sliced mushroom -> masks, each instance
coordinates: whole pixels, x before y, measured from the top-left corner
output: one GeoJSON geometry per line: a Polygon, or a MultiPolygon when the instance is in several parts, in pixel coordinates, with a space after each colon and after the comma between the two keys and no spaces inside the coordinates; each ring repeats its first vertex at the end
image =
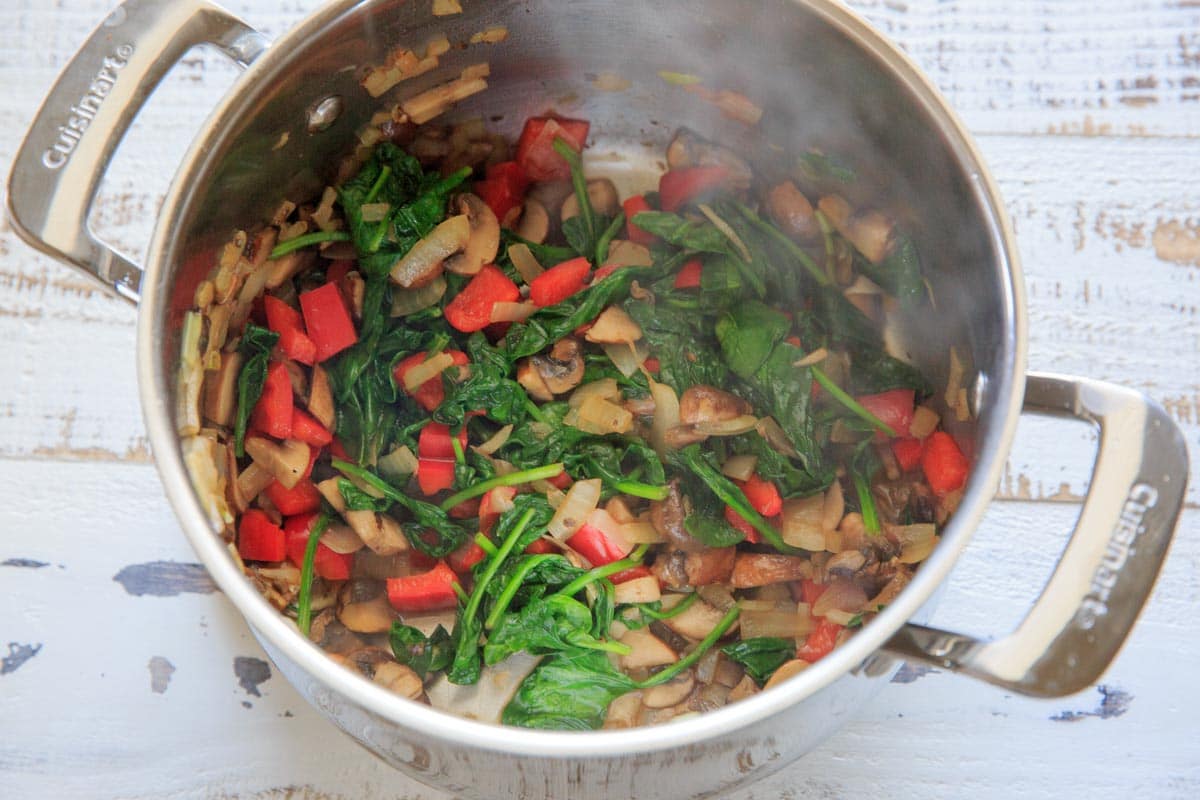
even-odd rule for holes
{"type": "Polygon", "coordinates": [[[585,334],[585,339],[591,343],[604,344],[631,344],[642,338],[643,332],[639,325],[619,306],[613,305],[605,309],[594,321],[585,334]]]}
{"type": "Polygon", "coordinates": [[[392,661],[380,664],[375,670],[373,681],[394,693],[412,700],[424,700],[424,686],[420,677],[411,667],[392,661]]]}
{"type": "MultiPolygon", "coordinates": [[[[692,641],[700,641],[711,632],[722,619],[725,613],[702,599],[698,598],[682,612],[663,621],[664,625],[672,631],[692,641]]],[[[673,607],[683,600],[685,595],[668,595],[664,597],[663,607],[673,607]]],[[[731,634],[737,627],[736,621],[729,631],[731,634]]]]}
{"type": "Polygon", "coordinates": [[[337,617],[344,626],[351,631],[368,634],[385,632],[390,629],[394,616],[382,584],[378,581],[363,579],[353,579],[344,584],[338,594],[337,617]]]}
{"type": "Polygon", "coordinates": [[[825,568],[826,574],[846,577],[851,576],[866,564],[866,555],[858,550],[844,550],[834,555],[826,564],[825,568]]]}
{"type": "Polygon", "coordinates": [[[702,384],[697,384],[686,389],[680,398],[680,422],[685,425],[694,425],[732,420],[751,413],[753,409],[750,403],[730,393],[702,384]]]}
{"type": "Polygon", "coordinates": [[[308,465],[310,454],[308,444],[294,440],[286,440],[280,444],[261,437],[248,437],[245,442],[245,450],[255,462],[269,471],[286,488],[290,489],[296,486],[308,465]]]}
{"type": "Polygon", "coordinates": [[[379,667],[384,664],[396,662],[391,653],[379,646],[366,646],[344,654],[354,668],[366,677],[373,679],[379,667]]]}
{"type": "Polygon", "coordinates": [[[661,589],[658,581],[652,574],[622,582],[614,587],[614,602],[618,604],[645,603],[658,601],[661,597],[661,589]]]}
{"type": "Polygon", "coordinates": [[[531,185],[526,198],[535,200],[541,204],[547,212],[549,218],[554,219],[558,218],[565,200],[574,193],[571,182],[567,180],[542,182],[531,185]]]}
{"type": "Polygon", "coordinates": [[[830,195],[819,198],[818,208],[830,221],[839,233],[870,261],[875,264],[881,263],[893,246],[894,221],[882,212],[871,210],[855,212],[846,200],[837,195],[830,195]]]}
{"type": "Polygon", "coordinates": [[[278,288],[295,276],[306,270],[315,260],[317,256],[314,250],[310,248],[300,249],[269,262],[266,268],[270,270],[266,279],[266,288],[272,290],[278,288]]]}
{"type": "Polygon", "coordinates": [[[578,340],[571,337],[566,337],[556,342],[548,355],[538,355],[530,357],[530,361],[544,382],[547,389],[553,394],[562,394],[575,388],[582,380],[585,369],[581,346],[578,340]]]}
{"type": "Polygon", "coordinates": [[[691,670],[686,670],[665,683],[644,690],[642,698],[643,705],[653,709],[666,708],[680,704],[685,700],[695,687],[695,679],[691,670]]]}
{"type": "Polygon", "coordinates": [[[678,654],[670,647],[646,628],[627,631],[618,641],[632,648],[630,653],[619,656],[618,661],[621,668],[625,670],[654,667],[674,663],[679,659],[678,654]]]}
{"type": "MultiPolygon", "coordinates": [[[[587,193],[589,201],[596,214],[608,216],[615,215],[620,208],[619,195],[613,182],[606,178],[600,178],[587,181],[587,193]]],[[[577,196],[573,193],[563,201],[560,217],[563,222],[579,214],[579,205],[577,196]]]]}
{"type": "Polygon", "coordinates": [[[728,696],[728,702],[731,703],[745,699],[761,691],[757,684],[749,675],[745,675],[738,684],[731,689],[728,696]]]}
{"type": "MultiPolygon", "coordinates": [[[[245,510],[263,490],[275,480],[274,474],[266,467],[253,461],[230,483],[231,502],[235,510],[239,513],[245,510]]],[[[236,459],[230,447],[230,455],[232,459],[230,470],[236,469],[236,459]]]]}
{"type": "Polygon", "coordinates": [[[237,380],[243,361],[242,355],[237,351],[220,353],[220,367],[213,373],[208,375],[204,385],[203,406],[204,416],[217,425],[230,426],[233,422],[236,403],[237,380]]]}
{"type": "Polygon", "coordinates": [[[308,412],[324,426],[329,430],[333,430],[336,419],[331,387],[327,373],[324,368],[319,365],[313,367],[307,406],[308,412]]]}
{"type": "Polygon", "coordinates": [[[603,266],[649,266],[653,263],[648,248],[643,245],[624,239],[616,239],[610,243],[606,260],[603,266]]]}
{"type": "Polygon", "coordinates": [[[634,691],[620,696],[610,703],[603,725],[603,729],[624,729],[636,727],[638,714],[642,708],[640,691],[634,691]]]}
{"type": "Polygon", "coordinates": [[[535,198],[527,198],[524,204],[520,220],[515,232],[525,240],[539,244],[545,241],[549,233],[550,227],[550,218],[546,207],[535,198]]]}
{"type": "Polygon", "coordinates": [[[732,573],[737,553],[735,546],[723,548],[713,548],[687,553],[684,564],[684,568],[688,583],[694,587],[706,586],[727,581],[732,573]]]}
{"type": "Polygon", "coordinates": [[[674,480],[669,483],[669,494],[664,500],[652,502],[650,506],[650,520],[655,529],[677,549],[687,552],[700,552],[708,548],[688,533],[684,526],[688,511],[684,504],[684,499],[679,490],[678,480],[674,480]]]}
{"type": "Polygon", "coordinates": [[[733,588],[749,588],[813,577],[814,571],[813,564],[805,557],[777,554],[739,553],[735,561],[730,583],[733,588]]]}
{"type": "Polygon", "coordinates": [[[668,146],[666,154],[668,165],[671,169],[692,166],[721,166],[728,170],[733,180],[731,184],[740,189],[750,188],[753,177],[753,173],[748,163],[728,148],[716,144],[700,136],[687,128],[680,128],[668,146]]]}
{"type": "Polygon", "coordinates": [[[540,373],[529,357],[521,360],[518,364],[516,376],[518,382],[529,394],[534,399],[541,402],[550,402],[555,397],[546,384],[540,373]]]}
{"type": "Polygon", "coordinates": [[[468,242],[462,253],[447,258],[444,263],[444,268],[453,273],[465,275],[474,275],[486,264],[494,262],[498,250],[500,239],[500,227],[499,222],[490,207],[479,197],[469,192],[457,196],[453,202],[460,214],[467,217],[470,227],[470,234],[468,242]]]}
{"type": "Polygon", "coordinates": [[[792,659],[780,665],[764,685],[763,689],[769,689],[774,687],[805,670],[810,666],[809,662],[802,659],[792,659]]]}
{"type": "Polygon", "coordinates": [[[408,253],[393,266],[390,272],[390,279],[404,288],[413,288],[427,285],[442,272],[445,259],[464,250],[468,245],[471,235],[471,224],[466,214],[460,214],[444,220],[426,236],[410,249],[408,253]]]}
{"type": "Polygon", "coordinates": [[[337,619],[333,608],[328,608],[316,615],[310,628],[310,638],[328,653],[340,655],[353,652],[360,649],[364,646],[363,640],[349,630],[337,619]]]}
{"type": "Polygon", "coordinates": [[[344,511],[343,515],[349,525],[359,536],[367,547],[377,554],[386,556],[407,550],[410,545],[398,522],[388,515],[366,510],[361,511],[344,511]]]}
{"type": "Polygon", "coordinates": [[[820,227],[815,218],[813,206],[806,196],[798,189],[791,180],[776,185],[770,189],[766,196],[766,208],[772,218],[786,234],[797,240],[811,240],[820,235],[820,227]]]}
{"type": "Polygon", "coordinates": [[[664,588],[676,591],[685,591],[691,588],[688,582],[685,567],[687,554],[680,550],[671,550],[673,551],[659,553],[650,568],[653,575],[664,588]]]}

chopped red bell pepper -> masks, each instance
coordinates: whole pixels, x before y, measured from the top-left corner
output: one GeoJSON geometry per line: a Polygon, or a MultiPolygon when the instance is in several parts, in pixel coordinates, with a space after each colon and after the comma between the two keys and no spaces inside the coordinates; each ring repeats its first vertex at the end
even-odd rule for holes
{"type": "Polygon", "coordinates": [[[735,510],[726,504],[724,512],[725,519],[736,529],[745,535],[745,540],[749,543],[756,544],[761,542],[761,535],[758,530],[735,510]]]}
{"type": "Polygon", "coordinates": [[[559,552],[552,542],[544,538],[538,538],[529,544],[524,551],[527,554],[546,554],[559,552]]]}
{"type": "Polygon", "coordinates": [[[265,295],[264,300],[264,308],[269,329],[279,334],[279,346],[284,355],[300,363],[311,366],[316,362],[316,345],[304,330],[303,322],[300,312],[276,297],[265,295]]]}
{"type": "Polygon", "coordinates": [[[491,311],[496,302],[514,302],[520,299],[520,290],[498,267],[489,264],[484,266],[459,293],[445,306],[444,313],[446,320],[459,331],[470,333],[484,329],[490,324],[491,311]]]}
{"type": "Polygon", "coordinates": [[[447,510],[447,514],[451,517],[457,519],[469,519],[478,517],[480,502],[480,498],[470,498],[459,503],[447,510]]]}
{"type": "Polygon", "coordinates": [[[782,512],[783,501],[777,488],[772,482],[764,480],[756,474],[752,474],[747,480],[741,482],[735,481],[741,488],[752,508],[765,517],[772,517],[782,512]]]}
{"type": "Polygon", "coordinates": [[[299,299],[308,335],[316,345],[316,361],[322,362],[357,342],[357,335],[352,318],[337,284],[330,282],[316,289],[300,294],[299,299]]]}
{"type": "Polygon", "coordinates": [[[386,588],[389,601],[393,608],[401,613],[416,613],[439,610],[448,610],[456,607],[458,600],[454,587],[458,582],[458,577],[444,561],[438,561],[434,568],[424,573],[403,577],[387,579],[386,588]]]}
{"type": "Polygon", "coordinates": [[[332,433],[308,413],[298,408],[293,408],[292,414],[290,438],[304,442],[318,449],[330,444],[333,439],[332,433]]]}
{"type": "Polygon", "coordinates": [[[674,288],[679,289],[701,288],[703,265],[699,259],[691,259],[684,264],[676,275],[674,283],[674,288]]]}
{"type": "Polygon", "coordinates": [[[326,282],[335,284],[340,287],[342,282],[354,266],[354,262],[348,259],[340,259],[332,262],[326,269],[326,282]]]}
{"type": "Polygon", "coordinates": [[[811,663],[815,662],[833,650],[837,637],[844,627],[820,617],[815,627],[808,635],[804,645],[797,650],[797,657],[811,663]]]}
{"type": "Polygon", "coordinates": [[[252,414],[252,425],[271,437],[286,439],[292,435],[292,419],[294,407],[292,384],[285,365],[281,362],[274,362],[269,366],[262,392],[252,414]]]}
{"type": "Polygon", "coordinates": [[[488,166],[486,173],[486,179],[475,184],[475,192],[490,208],[502,224],[511,211],[522,204],[529,180],[521,166],[516,161],[507,161],[488,166]]]}
{"type": "Polygon", "coordinates": [[[531,180],[517,161],[511,160],[489,165],[486,169],[486,179],[491,180],[497,180],[512,188],[516,194],[523,195],[531,180]]]}
{"type": "Polygon", "coordinates": [[[330,454],[335,458],[345,461],[353,461],[342,443],[335,437],[330,445],[330,454]]]}
{"type": "Polygon", "coordinates": [[[659,199],[662,210],[668,212],[674,212],[687,203],[725,184],[729,177],[729,171],[723,166],[696,166],[673,169],[667,172],[659,179],[659,199]]]}
{"type": "Polygon", "coordinates": [[[809,579],[804,579],[800,582],[801,588],[801,601],[812,606],[828,588],[828,584],[821,584],[809,579]]]}
{"type": "MultiPolygon", "coordinates": [[[[861,396],[855,398],[860,404],[896,432],[897,436],[906,437],[914,416],[915,400],[915,392],[911,389],[897,389],[881,393],[861,396]]],[[[876,439],[889,438],[881,431],[876,431],[876,439]]]]}
{"type": "MultiPolygon", "coordinates": [[[[310,532],[318,517],[319,513],[308,513],[290,517],[284,522],[284,531],[286,535],[288,559],[298,567],[302,568],[310,532]]],[[[327,580],[347,580],[350,576],[354,558],[354,553],[337,553],[320,541],[314,556],[314,570],[317,575],[327,580]]]]}
{"type": "Polygon", "coordinates": [[[272,503],[284,517],[316,511],[320,509],[322,497],[313,482],[307,479],[300,479],[292,489],[288,489],[276,480],[267,486],[265,492],[272,503]]]}
{"type": "Polygon", "coordinates": [[[249,509],[243,513],[238,525],[238,553],[244,560],[277,562],[283,560],[286,556],[285,538],[283,529],[273,523],[271,519],[264,511],[257,509],[249,509]]]}
{"type": "Polygon", "coordinates": [[[924,444],[921,440],[906,437],[892,440],[891,449],[902,471],[907,472],[913,470],[920,462],[924,448],[924,444]]]}
{"type": "MultiPolygon", "coordinates": [[[[409,370],[427,360],[430,355],[427,351],[408,356],[397,364],[393,371],[393,376],[397,386],[411,396],[426,410],[432,412],[445,400],[445,389],[441,374],[424,382],[414,392],[404,388],[404,379],[409,370]]],[[[469,362],[467,355],[462,351],[450,349],[442,352],[448,353],[452,357],[454,366],[466,366],[469,362]]]]}
{"type": "Polygon", "coordinates": [[[926,441],[924,451],[921,456],[921,464],[928,484],[936,495],[943,496],[960,488],[964,485],[969,469],[968,461],[952,437],[944,431],[935,431],[926,441]]]}
{"type": "Polygon", "coordinates": [[[546,480],[550,485],[558,489],[567,490],[574,482],[570,475],[565,470],[546,480]]]}
{"type": "Polygon", "coordinates": [[[474,565],[483,560],[487,555],[485,550],[473,539],[468,539],[466,542],[447,556],[447,563],[455,573],[466,575],[474,565]]]}
{"type": "Polygon", "coordinates": [[[586,279],[591,267],[589,261],[583,257],[578,257],[549,268],[530,282],[530,298],[537,307],[551,306],[561,302],[583,288],[586,279]]]}
{"type": "Polygon", "coordinates": [[[631,551],[632,547],[627,547],[623,544],[612,539],[602,529],[586,522],[573,535],[566,540],[566,544],[588,560],[594,567],[604,565],[622,559],[631,551]]]}
{"type": "Polygon", "coordinates": [[[603,266],[593,272],[590,283],[594,285],[598,283],[617,271],[626,267],[627,265],[612,264],[603,266]]]}
{"type": "Polygon", "coordinates": [[[661,366],[660,360],[656,357],[651,356],[645,359],[643,365],[644,369],[652,374],[657,374],[660,372],[661,366]]]}
{"type": "Polygon", "coordinates": [[[649,568],[642,566],[636,566],[611,575],[608,579],[615,585],[639,578],[651,576],[653,575],[649,568]]]}
{"type": "Polygon", "coordinates": [[[570,166],[553,148],[554,141],[561,137],[575,152],[583,152],[590,125],[588,121],[554,117],[534,117],[527,120],[517,143],[516,160],[531,181],[565,180],[570,177],[570,166]]]}
{"type": "MultiPolygon", "coordinates": [[[[418,441],[418,456],[422,459],[448,460],[454,461],[456,456],[448,426],[444,424],[431,421],[421,428],[418,441]]],[[[464,451],[467,444],[467,433],[464,427],[455,435],[464,451]]]]}
{"type": "Polygon", "coordinates": [[[626,199],[622,204],[626,219],[626,232],[627,238],[635,243],[649,247],[657,241],[658,237],[639,227],[633,222],[633,218],[639,213],[653,210],[644,195],[635,195],[626,199]]]}

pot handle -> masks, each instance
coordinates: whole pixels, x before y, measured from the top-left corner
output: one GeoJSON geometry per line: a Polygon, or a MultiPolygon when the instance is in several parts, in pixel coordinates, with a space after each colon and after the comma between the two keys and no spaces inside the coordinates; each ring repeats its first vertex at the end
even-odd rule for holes
{"type": "Polygon", "coordinates": [[[269,45],[268,40],[228,12],[203,0],[126,0],[95,30],[60,75],[34,119],[14,161],[8,184],[8,214],[17,233],[30,245],[89,274],[118,295],[134,302],[138,301],[142,271],[140,266],[94,237],[86,221],[100,181],[121,138],[159,81],[192,46],[212,44],[240,65],[247,66],[269,45]]]}
{"type": "Polygon", "coordinates": [[[959,672],[1025,695],[1055,697],[1077,692],[1095,683],[1116,655],[1150,593],[1181,513],[1188,476],[1188,453],[1181,432],[1161,406],[1137,391],[1102,382],[1070,376],[1029,374],[1024,403],[1025,411],[1075,417],[1099,425],[1100,444],[1092,479],[1077,525],[1045,589],[1017,629],[1006,637],[989,642],[911,623],[897,632],[884,648],[893,654],[959,672]]]}

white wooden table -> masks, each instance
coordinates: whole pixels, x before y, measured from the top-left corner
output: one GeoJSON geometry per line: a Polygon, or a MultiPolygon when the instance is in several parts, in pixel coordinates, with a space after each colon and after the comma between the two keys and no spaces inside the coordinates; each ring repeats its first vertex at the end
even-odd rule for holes
{"type": "MultiPolygon", "coordinates": [[[[0,614],[0,798],[432,798],[438,796],[391,771],[319,718],[271,668],[232,606],[206,580],[161,493],[138,410],[134,373],[134,308],[101,295],[72,271],[30,250],[0,221],[0,614]]],[[[999,182],[1018,233],[1029,288],[1032,366],[1121,382],[1145,390],[1165,404],[1186,430],[1196,472],[1200,457],[1200,7],[1167,0],[856,1],[854,5],[907,49],[940,86],[974,132],[999,182]]],[[[1135,633],[1099,687],[1053,703],[1020,699],[966,679],[935,672],[907,671],[853,722],[809,756],[737,798],[897,797],[1200,798],[1200,694],[1195,687],[1200,656],[1200,490],[1194,484],[1172,555],[1135,633]]],[[[1086,488],[1096,438],[1083,426],[1024,419],[1000,495],[947,590],[935,622],[986,636],[1004,634],[1026,608],[1065,538],[1086,488]]],[[[94,226],[129,253],[143,251],[159,199],[195,128],[235,74],[220,58],[196,53],[172,73],[131,134],[108,179],[94,226]]],[[[2,0],[0,15],[0,169],[5,175],[27,122],[64,62],[114,0],[2,0]]],[[[318,3],[314,0],[231,0],[231,8],[268,34],[277,34],[318,3]]]]}

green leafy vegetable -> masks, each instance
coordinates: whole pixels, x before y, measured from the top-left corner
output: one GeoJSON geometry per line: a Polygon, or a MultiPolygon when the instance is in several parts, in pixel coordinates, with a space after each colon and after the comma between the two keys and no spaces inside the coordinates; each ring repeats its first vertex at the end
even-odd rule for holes
{"type": "Polygon", "coordinates": [[[798,551],[786,544],[772,525],[750,505],[741,489],[715,467],[697,445],[693,444],[674,453],[677,462],[688,469],[707,485],[710,490],[725,504],[732,508],[759,532],[765,542],[770,544],[782,553],[793,553],[798,551]]]}
{"type": "Polygon", "coordinates": [[[416,628],[393,621],[389,634],[389,643],[394,656],[399,663],[409,666],[424,680],[429,673],[441,671],[448,666],[453,656],[450,635],[439,623],[428,637],[416,628]]]}
{"type": "Polygon", "coordinates": [[[307,637],[310,631],[311,623],[311,597],[314,574],[315,557],[321,537],[331,521],[331,516],[323,511],[313,524],[309,532],[301,570],[301,575],[297,601],[297,625],[301,632],[307,637]]]}
{"type": "Polygon", "coordinates": [[[761,687],[781,665],[787,661],[795,658],[796,651],[795,640],[771,637],[759,637],[737,641],[722,647],[721,652],[735,662],[743,666],[749,676],[761,687]]]}
{"type": "Polygon", "coordinates": [[[245,359],[238,375],[237,386],[238,399],[234,433],[235,452],[238,457],[244,456],[244,439],[249,418],[262,393],[266,381],[270,353],[279,338],[279,334],[249,322],[244,330],[239,346],[239,351],[245,359]]]}
{"type": "Polygon", "coordinates": [[[613,665],[605,651],[575,648],[545,657],[521,685],[502,713],[503,724],[539,729],[566,730],[595,730],[603,724],[609,706],[614,699],[638,688],[636,683],[613,665]]]}
{"type": "Polygon", "coordinates": [[[790,329],[791,321],[779,311],[758,301],[746,301],[724,313],[716,322],[715,330],[725,361],[733,372],[743,379],[749,379],[764,364],[776,345],[784,339],[790,329]]]}

